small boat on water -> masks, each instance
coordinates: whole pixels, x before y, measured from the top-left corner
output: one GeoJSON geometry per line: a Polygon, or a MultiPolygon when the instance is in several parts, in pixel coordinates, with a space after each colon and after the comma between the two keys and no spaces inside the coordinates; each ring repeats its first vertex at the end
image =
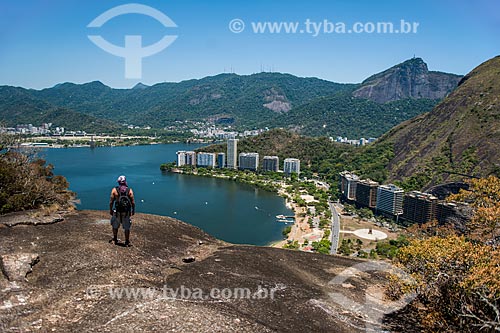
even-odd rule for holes
{"type": "Polygon", "coordinates": [[[281,220],[287,220],[292,223],[295,218],[295,216],[287,216],[280,214],[281,215],[276,215],[276,219],[281,220]],[[293,221],[290,221],[291,220],[293,221]]]}

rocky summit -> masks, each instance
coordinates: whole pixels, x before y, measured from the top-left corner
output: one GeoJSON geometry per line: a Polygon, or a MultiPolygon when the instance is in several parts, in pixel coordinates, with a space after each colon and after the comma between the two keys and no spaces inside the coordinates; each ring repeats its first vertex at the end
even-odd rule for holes
{"type": "Polygon", "coordinates": [[[19,213],[0,217],[0,253],[2,273],[0,277],[0,332],[7,332],[230,332],[362,332],[368,326],[377,328],[381,311],[386,311],[385,300],[382,296],[382,286],[387,280],[387,271],[370,267],[370,262],[347,258],[271,248],[229,244],[213,238],[199,229],[172,218],[141,214],[134,216],[131,239],[133,247],[118,246],[109,243],[111,232],[108,213],[95,211],[62,212],[54,217],[39,217],[30,213],[19,213]]]}
{"type": "Polygon", "coordinates": [[[361,87],[352,92],[354,96],[360,98],[366,98],[381,103],[408,98],[421,99],[419,98],[434,99],[440,99],[444,97],[456,87],[462,76],[458,75],[434,71],[429,71],[426,63],[420,58],[414,58],[403,62],[384,71],[374,75],[363,81],[361,87]]]}

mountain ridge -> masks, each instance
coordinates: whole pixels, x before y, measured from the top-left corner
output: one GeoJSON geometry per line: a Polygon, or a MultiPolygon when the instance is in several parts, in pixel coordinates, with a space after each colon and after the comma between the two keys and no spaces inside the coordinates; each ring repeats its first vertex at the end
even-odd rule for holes
{"type": "MultiPolygon", "coordinates": [[[[185,80],[178,83],[166,82],[129,89],[115,89],[107,86],[98,80],[82,84],[64,83],[41,90],[25,90],[26,94],[35,99],[43,101],[56,107],[67,109],[94,117],[120,123],[139,125],[147,125],[157,128],[175,125],[175,121],[188,121],[215,124],[228,124],[237,128],[250,129],[269,127],[287,127],[309,135],[379,136],[395,124],[427,111],[436,103],[437,99],[401,97],[403,110],[373,101],[366,102],[364,98],[358,98],[352,93],[363,88],[363,84],[347,84],[332,82],[323,79],[298,77],[290,74],[265,72],[249,75],[241,75],[225,73],[198,79],[185,80]],[[385,115],[392,120],[387,122],[380,117],[370,116],[374,124],[373,129],[367,128],[365,119],[359,116],[363,113],[385,115]],[[354,114],[350,109],[352,103],[357,110],[354,114]]],[[[444,97],[438,93],[432,97],[444,97]]],[[[430,90],[440,88],[428,86],[430,90]]]]}
{"type": "Polygon", "coordinates": [[[420,183],[425,186],[454,179],[454,175],[448,171],[478,176],[486,176],[493,173],[498,175],[500,171],[500,154],[498,148],[500,141],[500,86],[500,56],[496,56],[478,66],[461,79],[458,87],[431,111],[398,125],[379,139],[379,144],[388,143],[393,144],[395,157],[388,165],[391,180],[400,180],[407,177],[421,178],[420,183]]]}
{"type": "Polygon", "coordinates": [[[0,86],[0,121],[4,127],[14,126],[18,124],[24,124],[31,123],[39,126],[43,123],[53,123],[57,126],[65,127],[69,130],[81,130],[93,132],[97,129],[112,131],[118,128],[116,124],[107,119],[103,119],[80,113],[64,107],[58,107],[34,96],[30,94],[28,90],[18,87],[0,86]]]}

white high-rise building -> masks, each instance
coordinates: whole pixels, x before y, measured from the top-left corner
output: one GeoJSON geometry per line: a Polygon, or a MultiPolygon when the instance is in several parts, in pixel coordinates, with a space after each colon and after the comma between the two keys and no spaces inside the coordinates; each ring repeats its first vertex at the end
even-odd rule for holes
{"type": "Polygon", "coordinates": [[[239,169],[242,170],[251,170],[255,171],[258,169],[259,161],[259,154],[257,153],[240,153],[239,156],[239,169]]]}
{"type": "Polygon", "coordinates": [[[197,155],[197,166],[200,167],[210,167],[214,168],[215,167],[216,157],[215,153],[213,153],[199,152],[197,155]]]}
{"type": "Polygon", "coordinates": [[[295,158],[286,158],[284,161],[284,166],[283,170],[285,174],[289,175],[292,173],[296,173],[298,176],[300,173],[300,160],[295,158]]]}
{"type": "Polygon", "coordinates": [[[196,153],[193,151],[178,151],[176,152],[177,156],[177,166],[190,165],[196,166],[196,161],[197,163],[196,157],[196,153]]]}
{"type": "Polygon", "coordinates": [[[186,164],[186,151],[178,151],[176,152],[177,156],[177,166],[182,166],[186,164]]]}
{"type": "Polygon", "coordinates": [[[395,216],[403,213],[403,203],[404,191],[400,188],[392,184],[387,185],[382,185],[378,187],[377,194],[377,203],[376,208],[379,212],[395,216]]]}
{"type": "Polygon", "coordinates": [[[238,139],[230,138],[232,139],[228,139],[227,144],[227,168],[231,168],[236,169],[237,167],[237,145],[238,139]]]}

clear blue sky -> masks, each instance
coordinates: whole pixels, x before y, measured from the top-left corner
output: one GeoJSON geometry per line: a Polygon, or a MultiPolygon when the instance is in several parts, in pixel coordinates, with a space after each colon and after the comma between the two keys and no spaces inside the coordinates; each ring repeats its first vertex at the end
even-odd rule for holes
{"type": "Polygon", "coordinates": [[[431,70],[465,74],[482,62],[500,53],[500,1],[430,0],[413,1],[399,0],[376,1],[372,0],[315,0],[307,1],[285,0],[227,0],[221,1],[189,0],[126,1],[118,0],[0,0],[0,85],[11,85],[40,89],[64,82],[80,83],[98,80],[112,87],[128,88],[141,81],[147,84],[169,81],[178,81],[218,74],[232,69],[237,74],[252,74],[263,69],[289,73],[299,76],[313,76],[336,82],[360,82],[367,77],[415,55],[424,59],[431,70]],[[346,23],[391,21],[398,25],[401,19],[420,23],[416,34],[321,34],[316,37],[306,34],[257,34],[252,32],[251,22],[282,21],[303,23],[308,19],[317,22],[329,21],[346,23]],[[177,41],[161,52],[142,60],[142,80],[126,79],[124,75],[124,59],[107,53],[96,46],[86,36],[90,34],[100,35],[111,43],[124,46],[124,35],[143,35],[143,45],[153,44],[167,34],[178,35],[177,41]],[[99,28],[86,27],[92,20],[108,9],[133,2],[148,5],[164,13],[177,24],[178,28],[166,28],[153,18],[138,14],[128,14],[113,18],[99,28]],[[236,34],[229,31],[228,24],[234,18],[242,19],[246,23],[244,32],[236,34]]]}

